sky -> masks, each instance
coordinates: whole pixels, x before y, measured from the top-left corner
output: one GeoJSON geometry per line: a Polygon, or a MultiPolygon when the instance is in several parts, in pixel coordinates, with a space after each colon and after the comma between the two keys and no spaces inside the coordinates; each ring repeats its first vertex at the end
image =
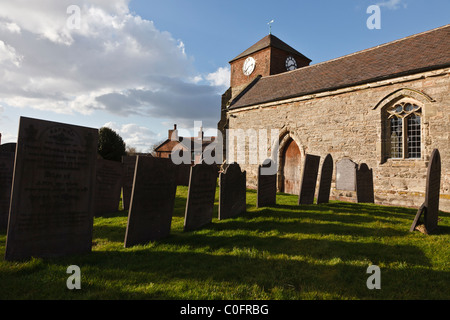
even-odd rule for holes
{"type": "Polygon", "coordinates": [[[230,74],[229,61],[265,36],[269,34],[269,21],[273,20],[270,32],[312,60],[311,64],[322,62],[445,25],[450,22],[450,0],[325,0],[316,1],[286,0],[92,0],[0,0],[0,131],[3,143],[16,142],[20,116],[73,124],[93,128],[110,127],[123,138],[127,146],[142,152],[149,152],[153,146],[167,138],[168,130],[177,124],[180,136],[197,136],[194,131],[195,121],[201,122],[206,135],[214,135],[220,117],[221,95],[229,88],[230,74]],[[367,11],[371,5],[377,5],[380,11],[378,28],[368,28],[368,20],[374,21],[374,11],[367,11]]]}

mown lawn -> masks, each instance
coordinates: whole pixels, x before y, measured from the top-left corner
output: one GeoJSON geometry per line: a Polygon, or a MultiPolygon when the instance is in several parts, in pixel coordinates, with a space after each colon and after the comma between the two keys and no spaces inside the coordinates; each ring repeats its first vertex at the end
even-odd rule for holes
{"type": "Polygon", "coordinates": [[[332,201],[328,204],[297,206],[297,196],[277,194],[277,206],[256,209],[256,191],[247,190],[247,213],[234,219],[217,221],[217,199],[213,223],[195,232],[183,232],[183,225],[187,187],[178,187],[171,236],[163,241],[130,248],[123,247],[128,211],[121,211],[106,217],[94,218],[93,252],[89,254],[58,259],[35,259],[25,262],[4,262],[6,232],[0,233],[0,300],[21,299],[190,299],[278,300],[305,299],[440,299],[450,299],[450,213],[441,213],[438,234],[428,236],[418,232],[408,232],[417,210],[403,208],[332,201]],[[66,286],[69,265],[78,265],[81,270],[81,290],[69,290],[66,286]],[[381,289],[369,290],[366,285],[369,265],[378,265],[381,271],[381,289]]]}

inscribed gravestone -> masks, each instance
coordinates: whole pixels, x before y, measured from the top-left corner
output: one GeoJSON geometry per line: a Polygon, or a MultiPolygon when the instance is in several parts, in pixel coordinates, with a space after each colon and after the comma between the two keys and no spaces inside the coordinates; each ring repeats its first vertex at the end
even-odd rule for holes
{"type": "Polygon", "coordinates": [[[336,190],[356,191],[356,172],[357,164],[349,159],[341,159],[336,164],[336,190]]]}
{"type": "Polygon", "coordinates": [[[148,157],[144,156],[138,156],[136,163],[136,171],[128,217],[128,221],[125,238],[124,247],[130,247],[139,244],[145,244],[152,241],[156,241],[169,236],[174,206],[176,191],[176,174],[174,165],[170,159],[148,157]]]}
{"type": "Polygon", "coordinates": [[[300,192],[298,202],[298,204],[314,204],[314,198],[316,187],[319,166],[320,160],[320,156],[308,154],[305,157],[300,188],[300,192]]]}
{"type": "Polygon", "coordinates": [[[317,199],[317,204],[324,203],[328,203],[329,201],[330,192],[332,179],[333,169],[333,159],[332,157],[329,153],[325,158],[323,163],[322,166],[320,178],[318,194],[317,199]]]}
{"type": "Polygon", "coordinates": [[[97,158],[96,182],[95,203],[95,216],[117,212],[119,208],[124,170],[123,164],[121,162],[97,158]]]}
{"type": "Polygon", "coordinates": [[[263,164],[258,166],[257,189],[257,207],[271,206],[276,204],[277,180],[277,176],[276,172],[271,174],[270,170],[267,174],[262,170],[272,167],[274,164],[271,159],[266,159],[263,164]]]}
{"type": "Polygon", "coordinates": [[[3,151],[2,145],[0,147],[0,230],[6,230],[7,228],[9,212],[10,204],[10,200],[12,184],[14,165],[15,152],[3,151]]]}
{"type": "Polygon", "coordinates": [[[224,171],[219,174],[219,183],[220,187],[218,216],[219,220],[233,217],[243,213],[246,211],[246,171],[242,171],[238,163],[229,164],[224,171]]]}
{"type": "Polygon", "coordinates": [[[197,229],[211,222],[213,214],[218,171],[217,165],[214,164],[210,165],[203,163],[191,167],[190,179],[188,191],[188,196],[186,204],[184,227],[185,232],[197,229]]]}
{"type": "Polygon", "coordinates": [[[356,171],[356,180],[357,202],[360,203],[374,203],[374,198],[373,175],[373,170],[368,167],[366,163],[361,163],[358,167],[356,171]]]}
{"type": "Polygon", "coordinates": [[[124,210],[128,210],[130,205],[132,189],[136,162],[137,156],[123,156],[122,158],[123,170],[124,172],[122,188],[122,198],[123,198],[122,202],[124,210]]]}
{"type": "Polygon", "coordinates": [[[441,173],[441,158],[438,149],[434,149],[431,155],[431,158],[428,166],[427,173],[426,188],[425,201],[418,211],[411,227],[410,231],[417,229],[424,233],[428,234],[433,232],[437,229],[438,225],[439,202],[441,173]],[[423,226],[419,225],[419,221],[423,212],[424,217],[423,226]]]}
{"type": "Polygon", "coordinates": [[[56,257],[90,252],[92,247],[92,238],[96,165],[98,137],[98,130],[66,124],[21,117],[20,121],[11,199],[10,213],[6,245],[5,260],[27,259],[31,257],[56,257]]]}

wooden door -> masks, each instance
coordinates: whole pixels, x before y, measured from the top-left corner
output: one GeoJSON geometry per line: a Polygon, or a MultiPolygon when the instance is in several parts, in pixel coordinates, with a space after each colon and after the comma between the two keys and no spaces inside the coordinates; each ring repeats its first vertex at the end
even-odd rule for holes
{"type": "Polygon", "coordinates": [[[283,163],[283,177],[282,182],[283,184],[282,191],[286,193],[299,195],[298,194],[300,190],[301,168],[301,157],[300,150],[294,140],[291,140],[288,144],[284,150],[283,163]]]}

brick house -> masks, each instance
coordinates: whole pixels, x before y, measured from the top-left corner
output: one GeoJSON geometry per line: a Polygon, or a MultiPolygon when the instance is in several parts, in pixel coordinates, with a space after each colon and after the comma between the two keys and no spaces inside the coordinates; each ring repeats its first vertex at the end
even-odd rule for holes
{"type": "MultiPolygon", "coordinates": [[[[279,130],[279,147],[277,155],[271,150],[267,150],[267,156],[277,161],[278,191],[296,194],[299,186],[300,172],[306,154],[321,155],[321,164],[327,154],[331,154],[335,162],[347,157],[358,163],[367,163],[374,173],[375,203],[415,207],[420,206],[424,200],[427,166],[432,150],[436,148],[440,150],[442,165],[440,200],[440,209],[450,212],[450,25],[438,28],[324,62],[310,65],[311,60],[273,35],[268,35],[229,62],[231,70],[231,86],[222,96],[221,117],[218,128],[225,138],[227,129],[279,130]]],[[[355,201],[356,192],[336,190],[336,177],[334,171],[331,195],[333,199],[355,201]]],[[[239,163],[247,171],[247,187],[256,187],[257,175],[257,164],[239,163]]]]}

